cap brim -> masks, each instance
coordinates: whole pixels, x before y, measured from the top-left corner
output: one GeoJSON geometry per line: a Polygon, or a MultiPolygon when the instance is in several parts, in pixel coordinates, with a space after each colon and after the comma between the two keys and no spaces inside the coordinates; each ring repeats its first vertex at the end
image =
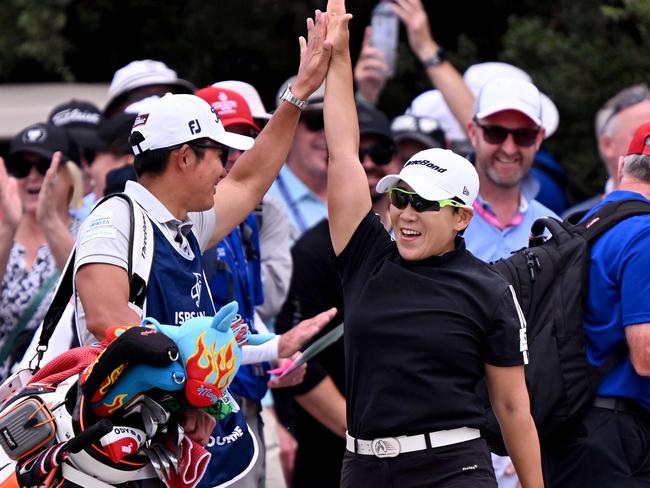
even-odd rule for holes
{"type": "Polygon", "coordinates": [[[234,117],[232,118],[226,118],[228,119],[220,118],[226,130],[233,125],[244,125],[259,132],[262,130],[257,124],[253,123],[248,119],[241,117],[234,117]]]}
{"type": "Polygon", "coordinates": [[[398,185],[400,181],[402,181],[407,184],[420,196],[428,200],[440,200],[452,198],[456,196],[439,188],[424,188],[422,178],[410,177],[407,175],[387,175],[380,180],[377,184],[376,189],[377,193],[385,193],[392,188],[398,185]]]}
{"type": "Polygon", "coordinates": [[[509,110],[516,111],[521,113],[526,116],[538,126],[542,126],[542,120],[537,116],[530,111],[525,108],[513,106],[512,104],[504,104],[500,105],[496,105],[486,110],[476,113],[476,118],[481,119],[486,118],[497,113],[509,110]]]}
{"type": "Polygon", "coordinates": [[[545,138],[547,138],[554,134],[559,125],[559,113],[557,108],[553,101],[548,96],[540,92],[542,109],[542,125],[545,130],[545,138]]]}
{"type": "Polygon", "coordinates": [[[69,134],[71,139],[80,147],[83,148],[96,149],[100,147],[103,143],[97,133],[97,131],[86,129],[80,129],[65,129],[69,134]]]}
{"type": "Polygon", "coordinates": [[[7,157],[13,158],[17,157],[21,153],[33,153],[48,159],[51,159],[54,153],[55,152],[41,147],[32,146],[30,147],[22,147],[10,152],[7,157]]]}
{"type": "Polygon", "coordinates": [[[214,137],[214,140],[229,147],[243,151],[245,151],[253,147],[254,143],[254,139],[251,137],[229,132],[226,131],[214,137]]]}

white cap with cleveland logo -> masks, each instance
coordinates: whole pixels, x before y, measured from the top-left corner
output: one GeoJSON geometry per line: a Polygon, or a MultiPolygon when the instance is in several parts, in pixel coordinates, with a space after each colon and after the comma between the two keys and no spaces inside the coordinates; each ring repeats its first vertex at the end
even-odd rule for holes
{"type": "Polygon", "coordinates": [[[473,165],[466,159],[450,150],[437,148],[421,151],[412,156],[397,175],[387,175],[380,180],[376,187],[377,192],[385,193],[402,181],[409,185],[419,196],[431,201],[455,198],[461,199],[465,207],[471,208],[479,190],[479,182],[478,175],[473,165]]]}

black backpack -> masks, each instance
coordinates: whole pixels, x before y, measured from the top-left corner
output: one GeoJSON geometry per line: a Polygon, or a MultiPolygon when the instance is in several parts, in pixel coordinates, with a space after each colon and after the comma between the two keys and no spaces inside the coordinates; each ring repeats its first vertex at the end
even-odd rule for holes
{"type": "MultiPolygon", "coordinates": [[[[537,219],[532,227],[529,247],[516,252],[508,258],[499,260],[490,265],[513,286],[527,323],[529,363],[525,370],[532,412],[542,444],[560,433],[593,401],[596,389],[606,374],[628,354],[627,344],[615,350],[601,367],[590,365],[586,355],[586,337],[583,330],[583,306],[588,295],[590,249],[597,238],[620,221],[635,215],[650,214],[650,205],[640,200],[623,200],[606,204],[584,222],[576,224],[573,218],[563,221],[552,218],[537,219]],[[552,235],[545,241],[544,234],[547,228],[552,235]]],[[[479,390],[486,410],[487,424],[483,431],[492,451],[502,455],[506,454],[498,423],[489,405],[486,387],[482,384],[479,390]]]]}

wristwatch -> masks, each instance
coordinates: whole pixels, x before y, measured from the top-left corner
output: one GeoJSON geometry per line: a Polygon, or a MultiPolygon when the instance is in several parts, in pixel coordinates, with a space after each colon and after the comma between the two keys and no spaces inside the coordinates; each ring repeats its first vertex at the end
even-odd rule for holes
{"type": "Polygon", "coordinates": [[[289,84],[281,97],[281,100],[284,100],[292,104],[302,111],[306,106],[308,102],[297,97],[291,90],[291,85],[289,84]]]}
{"type": "Polygon", "coordinates": [[[440,48],[435,52],[428,58],[422,62],[422,63],[425,68],[434,67],[439,65],[446,60],[446,55],[445,51],[441,48],[440,48]]]}

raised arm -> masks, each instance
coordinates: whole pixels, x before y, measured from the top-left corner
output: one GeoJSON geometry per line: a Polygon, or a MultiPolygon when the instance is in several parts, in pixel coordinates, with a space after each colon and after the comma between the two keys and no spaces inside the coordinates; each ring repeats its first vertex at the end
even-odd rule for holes
{"type": "MultiPolygon", "coordinates": [[[[465,83],[461,75],[449,61],[445,60],[441,64],[425,66],[426,73],[432,83],[442,94],[451,111],[460,124],[463,130],[467,131],[467,127],[473,116],[474,96],[465,83]]],[[[395,0],[395,11],[406,27],[410,47],[421,63],[425,64],[440,50],[440,46],[436,43],[431,34],[429,20],[421,0],[395,0]]]]}
{"type": "Polygon", "coordinates": [[[335,255],[339,255],[347,245],[354,232],[365,215],[370,211],[372,204],[365,173],[359,159],[359,129],[353,90],[353,82],[349,43],[348,23],[352,15],[345,13],[345,0],[329,0],[328,5],[328,38],[332,44],[332,55],[326,83],[324,110],[325,133],[329,152],[328,179],[328,209],[330,232],[335,255]]]}
{"type": "MultiPolygon", "coordinates": [[[[220,182],[215,197],[215,209],[217,216],[217,223],[214,234],[209,246],[213,246],[222,239],[251,212],[260,201],[271,185],[285,161],[291,145],[300,115],[300,110],[289,102],[284,101],[274,113],[271,119],[257,137],[253,147],[242,155],[224,180],[220,182]]],[[[321,84],[327,71],[331,51],[329,44],[325,42],[326,28],[326,16],[316,10],[315,19],[307,19],[307,40],[300,36],[300,64],[296,80],[291,86],[292,94],[305,101],[321,84]]]]}

